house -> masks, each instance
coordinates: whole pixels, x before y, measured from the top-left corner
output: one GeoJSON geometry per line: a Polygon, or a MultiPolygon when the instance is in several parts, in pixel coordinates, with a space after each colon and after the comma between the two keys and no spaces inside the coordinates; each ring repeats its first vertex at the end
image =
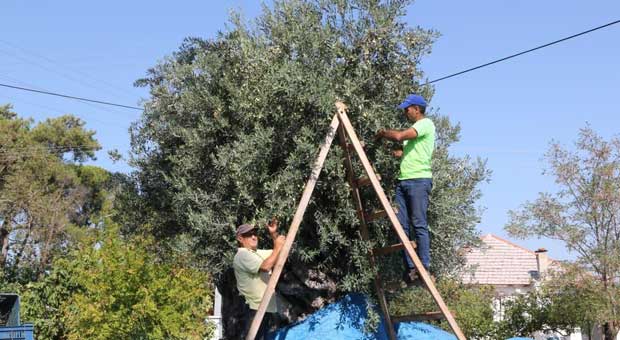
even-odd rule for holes
{"type": "MultiPolygon", "coordinates": [[[[560,262],[550,258],[546,250],[541,248],[535,251],[530,250],[492,234],[481,237],[482,244],[480,248],[467,249],[465,254],[468,270],[461,275],[461,279],[465,284],[474,285],[489,285],[495,288],[496,294],[494,305],[496,320],[501,320],[504,312],[505,302],[520,294],[524,294],[536,288],[538,284],[548,270],[559,269],[560,262]]],[[[594,333],[591,339],[586,335],[582,335],[580,331],[576,329],[575,333],[565,336],[558,334],[536,334],[535,339],[540,340],[556,339],[561,340],[601,340],[600,331],[594,333]]]]}
{"type": "Polygon", "coordinates": [[[548,269],[558,266],[558,262],[549,258],[545,249],[540,249],[532,251],[492,234],[481,237],[482,244],[480,248],[473,248],[468,250],[465,255],[468,267],[472,269],[462,274],[462,279],[465,284],[472,284],[489,285],[494,286],[499,297],[529,292],[548,269]]]}

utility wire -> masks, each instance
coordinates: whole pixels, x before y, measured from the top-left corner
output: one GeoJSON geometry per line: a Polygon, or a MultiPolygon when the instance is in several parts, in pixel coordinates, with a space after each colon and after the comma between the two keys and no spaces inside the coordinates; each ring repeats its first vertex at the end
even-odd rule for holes
{"type": "MultiPolygon", "coordinates": [[[[580,36],[620,23],[620,19],[612,22],[570,36],[545,44],[502,58],[474,67],[427,82],[423,85],[431,84],[466,73],[488,66],[540,49],[580,36]]],[[[37,90],[0,83],[0,86],[19,90],[39,93],[44,94],[93,103],[137,110],[144,110],[138,107],[119,104],[97,100],[80,97],[45,91],[37,90]]]]}
{"type": "MultiPolygon", "coordinates": [[[[51,68],[32,59],[29,59],[22,56],[18,55],[11,51],[5,51],[4,53],[9,55],[26,63],[34,65],[49,72],[55,73],[73,82],[78,82],[83,85],[100,90],[105,90],[99,85],[102,84],[111,89],[115,90],[115,95],[121,94],[126,97],[126,92],[117,87],[102,80],[94,78],[93,76],[79,70],[73,69],[61,64],[46,56],[25,49],[10,42],[0,39],[0,44],[3,44],[13,49],[32,56],[55,66],[55,68],[51,68]],[[73,75],[62,71],[61,68],[64,68],[74,73],[73,75]],[[84,78],[90,78],[92,81],[88,81],[84,78]],[[79,75],[79,78],[76,78],[75,74],[79,75]]],[[[2,53],[3,49],[0,49],[0,53],[2,53]]]]}
{"type": "Polygon", "coordinates": [[[533,48],[499,59],[455,73],[427,82],[424,85],[430,84],[466,73],[488,66],[525,54],[568,40],[583,35],[587,34],[592,32],[615,24],[620,23],[620,19],[612,22],[573,35],[533,48]]]}
{"type": "Polygon", "coordinates": [[[57,93],[46,91],[37,90],[28,88],[15,86],[7,84],[1,83],[0,82],[0,86],[19,90],[32,92],[44,94],[61,97],[71,99],[87,102],[90,102],[99,104],[112,106],[125,108],[137,110],[143,110],[142,108],[114,103],[103,101],[68,95],[57,93]]]}

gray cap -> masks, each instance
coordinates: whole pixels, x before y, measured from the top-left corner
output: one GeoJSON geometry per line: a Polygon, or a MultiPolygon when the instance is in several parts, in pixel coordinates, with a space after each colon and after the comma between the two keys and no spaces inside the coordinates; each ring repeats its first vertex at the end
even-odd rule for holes
{"type": "Polygon", "coordinates": [[[253,225],[247,224],[243,224],[239,226],[238,226],[236,231],[236,235],[238,236],[246,233],[250,231],[256,227],[253,225]]]}

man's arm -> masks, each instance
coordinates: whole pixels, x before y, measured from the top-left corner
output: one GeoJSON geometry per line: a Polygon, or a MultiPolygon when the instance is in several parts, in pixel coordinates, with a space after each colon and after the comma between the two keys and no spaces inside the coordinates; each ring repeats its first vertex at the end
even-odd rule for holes
{"type": "Polygon", "coordinates": [[[277,230],[279,225],[277,218],[273,217],[268,225],[266,226],[274,242],[272,254],[266,259],[261,263],[260,270],[265,271],[269,271],[272,269],[276,262],[285,240],[285,237],[278,234],[277,230]]]}
{"type": "Polygon", "coordinates": [[[278,235],[274,240],[274,247],[272,252],[270,256],[262,262],[259,269],[262,271],[266,271],[267,272],[271,270],[274,266],[277,260],[279,254],[283,246],[285,241],[285,237],[281,235],[278,235]]]}
{"type": "Polygon", "coordinates": [[[376,135],[375,139],[380,139],[382,138],[398,142],[401,142],[405,140],[415,139],[418,135],[417,131],[413,128],[403,130],[383,129],[379,130],[376,135]]]}

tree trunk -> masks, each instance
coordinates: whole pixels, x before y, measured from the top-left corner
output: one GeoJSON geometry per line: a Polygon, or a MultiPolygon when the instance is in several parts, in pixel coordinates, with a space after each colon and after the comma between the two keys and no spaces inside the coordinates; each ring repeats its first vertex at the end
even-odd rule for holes
{"type": "Polygon", "coordinates": [[[606,322],[603,326],[603,332],[604,340],[616,340],[616,337],[618,333],[618,329],[614,328],[613,322],[606,322]]]}
{"type": "MultiPolygon", "coordinates": [[[[300,316],[309,314],[329,303],[334,301],[336,297],[336,283],[326,275],[315,270],[306,268],[308,266],[290,257],[275,290],[281,299],[285,300],[281,306],[284,310],[279,311],[278,322],[280,326],[297,321],[300,316]]],[[[219,279],[217,285],[222,297],[222,314],[224,333],[224,339],[239,339],[240,333],[245,322],[252,322],[244,319],[244,309],[245,301],[236,288],[236,282],[233,269],[229,268],[219,279]]]]}
{"type": "Polygon", "coordinates": [[[4,268],[7,258],[8,254],[9,242],[9,232],[3,227],[1,228],[0,229],[0,244],[1,248],[0,257],[0,269],[4,268]]]}
{"type": "Polygon", "coordinates": [[[27,230],[26,234],[22,240],[16,255],[15,256],[15,261],[13,265],[13,267],[17,269],[18,268],[22,258],[25,249],[29,240],[32,230],[33,226],[33,222],[31,217],[29,215],[27,225],[27,230]]]}

